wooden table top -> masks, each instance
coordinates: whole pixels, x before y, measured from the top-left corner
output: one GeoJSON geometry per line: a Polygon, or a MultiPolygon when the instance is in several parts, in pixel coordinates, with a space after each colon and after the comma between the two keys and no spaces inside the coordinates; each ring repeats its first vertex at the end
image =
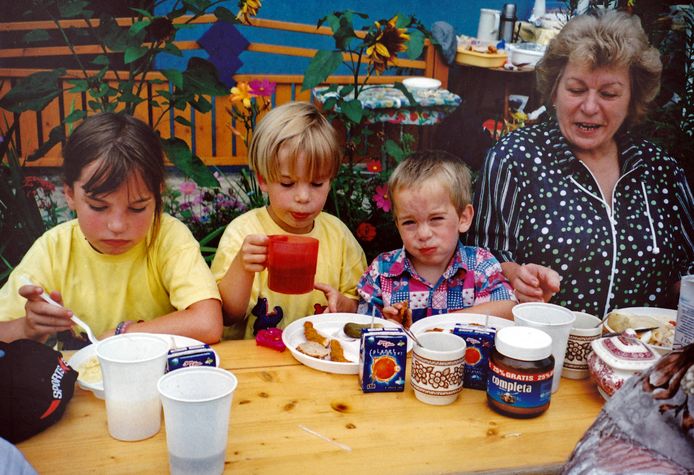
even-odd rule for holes
{"type": "MultiPolygon", "coordinates": [[[[457,401],[449,406],[429,406],[416,399],[408,383],[403,393],[362,393],[356,375],[337,375],[320,372],[297,363],[288,350],[282,353],[256,346],[254,341],[226,341],[214,346],[221,359],[221,366],[235,373],[239,382],[233,397],[225,471],[240,473],[316,473],[324,474],[368,472],[382,474],[482,472],[509,473],[550,473],[558,470],[602,408],[603,401],[590,380],[575,381],[563,378],[558,392],[552,396],[550,408],[542,416],[526,420],[504,417],[487,408],[484,391],[464,389],[457,401]],[[307,432],[304,427],[335,441],[329,442],[307,432]]],[[[76,386],[75,394],[61,421],[17,446],[40,474],[84,473],[168,473],[168,459],[163,418],[161,431],[152,438],[137,442],[121,442],[108,436],[104,402],[76,386]]]]}

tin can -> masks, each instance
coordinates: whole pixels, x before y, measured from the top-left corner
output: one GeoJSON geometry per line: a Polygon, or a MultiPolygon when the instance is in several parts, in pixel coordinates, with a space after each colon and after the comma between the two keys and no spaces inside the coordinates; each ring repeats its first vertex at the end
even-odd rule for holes
{"type": "Polygon", "coordinates": [[[683,347],[690,343],[694,342],[694,275],[688,275],[682,277],[681,281],[680,292],[677,314],[677,323],[675,329],[673,348],[678,349],[683,347]]]}

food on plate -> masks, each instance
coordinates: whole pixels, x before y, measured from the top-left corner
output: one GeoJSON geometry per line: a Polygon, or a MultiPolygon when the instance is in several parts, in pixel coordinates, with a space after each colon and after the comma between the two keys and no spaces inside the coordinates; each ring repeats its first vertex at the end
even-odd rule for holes
{"type": "Polygon", "coordinates": [[[98,358],[97,356],[93,356],[87,360],[78,368],[79,376],[80,380],[86,383],[98,383],[103,379],[98,358]]]}
{"type": "Polygon", "coordinates": [[[379,323],[374,323],[373,325],[369,324],[361,324],[350,322],[344,325],[343,330],[345,334],[349,337],[354,338],[361,338],[362,329],[373,328],[383,328],[383,325],[379,323]]]}
{"type": "Polygon", "coordinates": [[[306,321],[304,324],[304,334],[307,341],[312,341],[317,343],[325,347],[329,344],[329,339],[318,332],[310,321],[306,321]]]}
{"type": "Polygon", "coordinates": [[[617,333],[621,333],[630,328],[638,332],[647,329],[653,330],[648,332],[644,336],[644,341],[648,344],[659,346],[672,346],[674,335],[675,322],[671,321],[665,322],[661,319],[657,319],[651,316],[628,313],[616,310],[608,314],[606,321],[608,328],[617,333]]]}
{"type": "Polygon", "coordinates": [[[306,341],[306,342],[299,344],[296,348],[299,352],[303,353],[311,357],[319,359],[327,359],[330,355],[330,350],[321,344],[314,341],[306,341]]]}
{"type": "Polygon", "coordinates": [[[342,346],[338,340],[332,339],[329,344],[330,352],[330,360],[337,362],[352,362],[344,357],[344,351],[342,346]]]}
{"type": "Polygon", "coordinates": [[[304,335],[307,341],[300,344],[295,348],[300,352],[318,359],[324,359],[337,362],[353,363],[344,356],[344,351],[342,346],[338,340],[328,338],[324,336],[314,327],[312,322],[306,321],[304,324],[304,335]]]}

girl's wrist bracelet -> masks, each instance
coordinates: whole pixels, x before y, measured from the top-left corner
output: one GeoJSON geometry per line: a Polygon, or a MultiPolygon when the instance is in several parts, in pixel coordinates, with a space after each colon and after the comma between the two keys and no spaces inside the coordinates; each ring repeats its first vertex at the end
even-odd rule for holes
{"type": "Polygon", "coordinates": [[[115,329],[115,335],[126,333],[127,328],[130,324],[135,323],[131,320],[126,320],[128,321],[122,321],[118,323],[115,329]]]}

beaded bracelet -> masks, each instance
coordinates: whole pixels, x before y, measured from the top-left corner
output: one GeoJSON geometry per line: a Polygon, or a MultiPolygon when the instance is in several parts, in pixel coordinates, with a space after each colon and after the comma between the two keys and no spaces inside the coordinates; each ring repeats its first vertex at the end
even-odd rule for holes
{"type": "Polygon", "coordinates": [[[125,333],[128,326],[134,322],[130,320],[126,320],[128,321],[122,321],[118,323],[115,329],[115,335],[117,335],[125,333]]]}

